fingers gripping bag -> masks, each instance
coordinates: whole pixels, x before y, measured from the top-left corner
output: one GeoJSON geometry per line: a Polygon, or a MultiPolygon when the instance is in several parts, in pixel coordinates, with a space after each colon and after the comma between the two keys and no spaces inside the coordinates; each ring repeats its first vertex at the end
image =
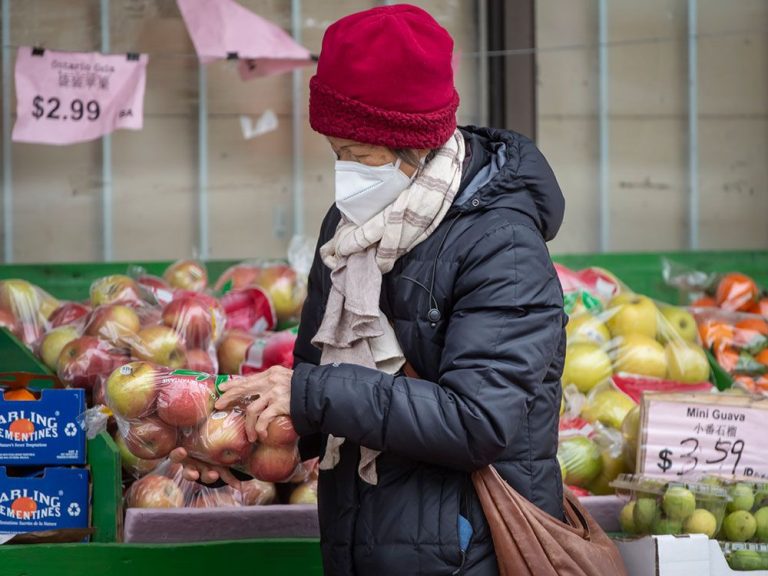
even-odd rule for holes
{"type": "Polygon", "coordinates": [[[297,444],[298,437],[288,416],[277,416],[269,424],[264,442],[249,442],[246,432],[246,406],[238,406],[231,410],[219,411],[214,409],[218,386],[231,376],[216,376],[188,370],[171,370],[146,362],[132,362],[115,370],[105,384],[106,400],[117,421],[119,432],[130,452],[137,457],[146,460],[155,460],[167,457],[174,448],[183,447],[194,458],[216,466],[233,467],[263,481],[280,482],[290,479],[300,468],[297,444]]]}

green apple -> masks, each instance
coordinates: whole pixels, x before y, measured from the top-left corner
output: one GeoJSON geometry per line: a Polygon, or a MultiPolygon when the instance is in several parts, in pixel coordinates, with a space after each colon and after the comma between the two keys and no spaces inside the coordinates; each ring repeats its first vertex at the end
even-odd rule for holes
{"type": "Polygon", "coordinates": [[[576,342],[567,346],[564,369],[562,376],[562,383],[564,387],[573,384],[583,393],[587,393],[597,385],[611,377],[612,373],[611,361],[607,353],[598,345],[588,342],[576,342]]]}
{"type": "Polygon", "coordinates": [[[755,503],[755,497],[753,487],[749,484],[743,483],[739,483],[729,489],[729,494],[731,498],[727,505],[727,512],[742,511],[751,511],[755,503]]]}
{"type": "Polygon", "coordinates": [[[667,357],[664,347],[653,338],[642,334],[632,333],[622,336],[618,341],[618,347],[615,352],[614,371],[659,378],[664,378],[667,373],[667,357]]]}
{"type": "Polygon", "coordinates": [[[713,538],[717,531],[717,518],[710,511],[703,509],[696,509],[685,521],[683,525],[684,532],[690,534],[704,534],[709,538],[713,538]]]}
{"type": "Polygon", "coordinates": [[[603,322],[592,314],[588,312],[571,317],[566,328],[567,341],[570,343],[579,342],[589,342],[602,345],[609,341],[611,337],[609,330],[603,322]]]}
{"type": "Polygon", "coordinates": [[[666,491],[662,500],[662,507],[665,513],[670,519],[682,521],[692,515],[696,507],[696,502],[694,494],[689,490],[682,486],[670,486],[666,491]]]}
{"type": "Polygon", "coordinates": [[[653,301],[649,298],[637,294],[624,292],[614,297],[609,303],[607,311],[608,317],[606,324],[613,337],[624,336],[631,334],[639,334],[655,340],[658,327],[658,311],[653,301]]]}
{"type": "Polygon", "coordinates": [[[622,531],[627,534],[634,534],[636,530],[634,519],[634,514],[635,502],[631,501],[623,507],[620,513],[619,519],[622,531]]]}
{"type": "Polygon", "coordinates": [[[738,510],[727,515],[723,522],[723,532],[727,540],[734,542],[747,542],[755,536],[757,529],[757,523],[755,517],[748,512],[743,510],[738,510]]]}
{"type": "Polygon", "coordinates": [[[698,333],[697,324],[692,314],[683,308],[671,306],[664,306],[659,309],[662,317],[659,322],[659,340],[664,343],[681,339],[686,342],[696,343],[698,333]]]}
{"type": "Polygon", "coordinates": [[[66,325],[53,329],[44,336],[40,346],[40,356],[47,367],[56,372],[58,364],[58,359],[64,347],[70,342],[79,337],[79,333],[76,327],[71,325],[66,325]]]}
{"type": "Polygon", "coordinates": [[[667,374],[668,378],[675,381],[688,383],[703,382],[709,380],[710,370],[709,362],[706,355],[701,347],[694,343],[679,341],[671,341],[666,346],[666,354],[668,370],[667,374]]]}
{"type": "Polygon", "coordinates": [[[733,570],[740,571],[746,571],[759,570],[765,567],[761,554],[759,552],[751,550],[735,550],[729,554],[727,560],[729,565],[733,570]]]}
{"type": "Polygon", "coordinates": [[[656,498],[652,497],[641,497],[636,500],[633,515],[634,524],[637,532],[644,534],[650,533],[652,527],[658,515],[658,508],[656,498]]]}
{"type": "Polygon", "coordinates": [[[768,507],[762,507],[755,512],[754,516],[757,524],[756,535],[758,540],[763,543],[768,543],[768,507]]]}
{"type": "Polygon", "coordinates": [[[657,517],[653,523],[651,529],[651,533],[655,535],[674,535],[682,533],[682,521],[663,517],[657,517]]]}

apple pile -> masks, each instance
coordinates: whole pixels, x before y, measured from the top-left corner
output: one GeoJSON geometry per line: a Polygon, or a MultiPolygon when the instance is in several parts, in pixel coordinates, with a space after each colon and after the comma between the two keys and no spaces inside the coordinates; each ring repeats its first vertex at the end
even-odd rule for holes
{"type": "Polygon", "coordinates": [[[144,463],[166,458],[175,447],[183,447],[194,457],[215,465],[238,468],[263,481],[278,482],[290,479],[300,467],[297,445],[298,437],[288,416],[280,416],[270,422],[266,440],[257,444],[251,444],[246,436],[244,411],[239,408],[226,411],[214,411],[214,404],[217,394],[217,384],[226,380],[227,376],[215,376],[187,370],[170,370],[145,361],[127,363],[115,370],[105,383],[106,401],[115,416],[121,436],[127,450],[144,463]]]}
{"type": "Polygon", "coordinates": [[[61,304],[58,300],[40,288],[22,279],[10,279],[0,281],[0,327],[5,327],[25,344],[31,348],[51,325],[56,326],[53,322],[58,319],[54,316],[61,304]]]}

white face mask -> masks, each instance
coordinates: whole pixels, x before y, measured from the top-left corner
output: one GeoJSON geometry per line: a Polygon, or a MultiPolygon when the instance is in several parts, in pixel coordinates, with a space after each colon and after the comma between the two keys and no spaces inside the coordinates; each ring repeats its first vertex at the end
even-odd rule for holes
{"type": "Polygon", "coordinates": [[[359,226],[366,222],[396,200],[399,195],[410,185],[411,179],[399,169],[400,163],[399,158],[396,162],[380,166],[368,166],[357,162],[337,160],[335,164],[335,190],[336,206],[349,220],[359,226]]]}

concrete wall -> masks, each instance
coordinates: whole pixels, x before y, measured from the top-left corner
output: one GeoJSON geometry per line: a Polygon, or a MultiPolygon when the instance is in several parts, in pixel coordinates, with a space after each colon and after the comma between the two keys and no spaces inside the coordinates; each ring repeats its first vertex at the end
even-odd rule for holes
{"type": "MultiPolygon", "coordinates": [[[[687,12],[685,0],[609,0],[610,186],[611,250],[651,250],[687,248],[688,228],[687,12]]],[[[702,249],[768,248],[768,171],[768,4],[760,0],[739,1],[699,0],[699,132],[701,209],[700,234],[702,249]]],[[[566,221],[559,237],[552,243],[555,251],[593,251],[598,249],[599,223],[598,127],[597,0],[537,0],[539,143],[554,167],[568,199],[566,221]]]]}
{"type": "MultiPolygon", "coordinates": [[[[612,249],[644,250],[684,248],[687,235],[686,0],[609,0],[611,41],[618,43],[610,49],[612,249]]],[[[194,255],[197,249],[197,138],[198,64],[174,0],[111,0],[112,51],[139,51],[151,53],[145,103],[145,129],[140,132],[118,132],[113,135],[114,253],[116,259],[156,259],[194,255]]],[[[706,248],[768,248],[768,176],[765,159],[768,154],[768,5],[762,0],[700,0],[700,57],[701,245],[706,248]]],[[[282,255],[292,233],[291,124],[291,75],[241,82],[232,63],[222,61],[208,66],[210,202],[210,253],[215,259],[282,255]],[[245,141],[240,128],[240,115],[255,118],[270,108],[278,115],[279,130],[245,141]]],[[[597,0],[537,0],[539,142],[555,170],[569,201],[566,223],[552,250],[562,252],[597,250],[599,223],[597,152],[597,0]]],[[[101,259],[101,146],[99,142],[65,147],[13,144],[15,253],[16,261],[77,261],[101,259]]],[[[99,0],[11,0],[12,44],[43,45],[52,49],[92,50],[99,49],[99,0]]],[[[456,81],[462,98],[459,122],[479,122],[477,47],[477,0],[425,0],[414,2],[431,11],[454,36],[462,55],[456,81]]],[[[314,234],[333,197],[333,160],[324,138],[310,131],[306,113],[307,85],[313,69],[302,71],[302,115],[306,233],[314,234]]],[[[342,15],[375,5],[375,0],[303,0],[303,42],[318,53],[324,28],[342,15]]],[[[291,0],[240,0],[243,5],[289,29],[291,0]]]]}

